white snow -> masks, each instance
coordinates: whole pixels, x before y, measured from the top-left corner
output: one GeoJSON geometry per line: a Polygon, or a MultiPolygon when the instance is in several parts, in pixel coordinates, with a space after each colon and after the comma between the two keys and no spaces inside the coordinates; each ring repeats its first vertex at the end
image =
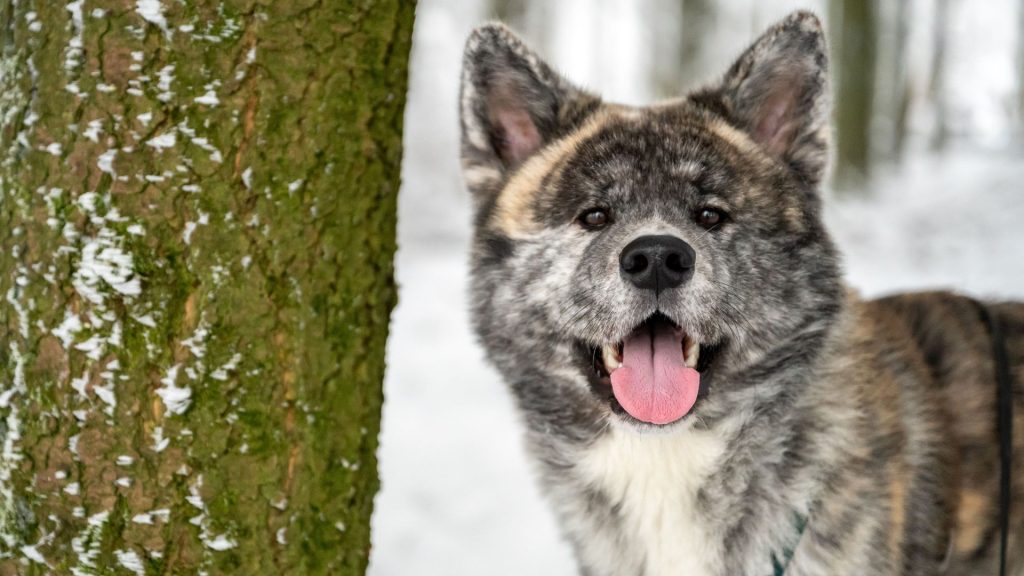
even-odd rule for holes
{"type": "Polygon", "coordinates": [[[210,375],[211,378],[216,380],[223,381],[227,380],[229,372],[235,371],[242,357],[240,353],[236,353],[224,364],[213,371],[210,375]]]}
{"type": "Polygon", "coordinates": [[[175,65],[166,65],[158,71],[158,82],[157,87],[160,92],[157,97],[160,101],[168,102],[173,98],[174,94],[170,89],[172,83],[174,79],[174,75],[175,65]]]}
{"type": "Polygon", "coordinates": [[[117,154],[117,149],[109,149],[98,157],[97,166],[101,171],[116,176],[113,167],[113,162],[117,154]]]}
{"type": "Polygon", "coordinates": [[[101,304],[106,300],[100,289],[104,284],[123,296],[132,297],[141,294],[141,286],[139,278],[134,275],[132,255],[115,244],[115,236],[105,227],[97,237],[88,239],[82,250],[81,259],[73,277],[72,282],[79,294],[94,304],[101,304]]]}
{"type": "Polygon", "coordinates": [[[198,225],[195,221],[188,221],[185,225],[182,236],[183,241],[188,246],[191,242],[191,237],[195,230],[198,225]]]}
{"type": "Polygon", "coordinates": [[[83,326],[81,320],[78,315],[74,314],[69,310],[65,312],[65,318],[59,326],[50,332],[60,340],[64,348],[68,349],[71,344],[74,340],[76,333],[82,330],[83,326]]]}
{"type": "Polygon", "coordinates": [[[154,524],[152,514],[148,513],[142,513],[136,515],[132,517],[131,522],[139,524],[150,525],[154,524]]]}
{"type": "Polygon", "coordinates": [[[81,64],[83,40],[83,28],[84,22],[82,9],[84,0],[76,0],[67,4],[65,8],[71,15],[71,21],[74,32],[72,36],[69,40],[65,55],[65,68],[67,72],[72,72],[78,68],[81,64]]]}
{"type": "Polygon", "coordinates": [[[21,547],[21,551],[24,556],[33,562],[41,564],[48,565],[45,559],[35,546],[30,545],[26,545],[21,547]]]}
{"type": "Polygon", "coordinates": [[[102,120],[98,119],[90,121],[87,125],[87,129],[82,133],[86,138],[95,143],[99,143],[99,135],[103,132],[102,124],[102,120]]]}
{"type": "Polygon", "coordinates": [[[183,414],[190,405],[192,392],[189,387],[178,387],[176,384],[177,375],[182,365],[178,364],[169,368],[164,378],[160,379],[163,386],[156,390],[156,394],[160,397],[164,404],[166,409],[169,414],[183,414]]]}
{"type": "Polygon", "coordinates": [[[146,144],[158,150],[169,148],[174,146],[176,142],[176,134],[173,130],[155,137],[147,141],[146,144]]]}
{"type": "MultiPolygon", "coordinates": [[[[100,537],[104,526],[109,518],[110,511],[104,511],[91,515],[87,520],[87,525],[85,529],[72,539],[72,547],[78,557],[78,567],[72,567],[72,573],[77,576],[94,573],[94,570],[83,570],[80,566],[89,569],[95,568],[95,561],[101,551],[102,542],[100,537]]],[[[79,517],[84,515],[84,509],[77,509],[76,512],[80,512],[79,517]]]]}
{"type": "Polygon", "coordinates": [[[117,405],[116,395],[112,386],[94,386],[93,391],[97,396],[102,401],[106,404],[110,410],[108,410],[108,414],[112,415],[112,409],[117,405]]]}
{"type": "Polygon", "coordinates": [[[140,557],[138,555],[134,550],[115,550],[115,555],[120,565],[126,569],[140,576],[145,576],[145,568],[140,557]]]}
{"type": "Polygon", "coordinates": [[[160,0],[137,0],[136,5],[136,11],[142,18],[163,30],[169,37],[170,33],[164,13],[164,9],[160,0]]]}
{"type": "Polygon", "coordinates": [[[163,436],[163,426],[156,426],[153,431],[152,435],[153,443],[151,447],[155,452],[161,452],[169,445],[169,439],[163,436]]]}
{"type": "Polygon", "coordinates": [[[151,314],[140,315],[132,318],[143,325],[151,328],[156,326],[156,323],[151,314]]]}
{"type": "Polygon", "coordinates": [[[222,551],[234,548],[238,545],[235,540],[228,538],[225,534],[221,534],[206,542],[206,546],[212,550],[218,551],[222,551]]]}
{"type": "Polygon", "coordinates": [[[195,98],[194,101],[199,104],[210,106],[217,106],[220,102],[214,90],[210,89],[201,96],[195,98]]]}

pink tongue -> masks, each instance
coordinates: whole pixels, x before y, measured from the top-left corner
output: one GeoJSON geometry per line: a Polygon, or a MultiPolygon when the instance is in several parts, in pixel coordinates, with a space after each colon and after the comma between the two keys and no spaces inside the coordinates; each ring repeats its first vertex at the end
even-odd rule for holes
{"type": "Polygon", "coordinates": [[[682,353],[682,334],[669,325],[659,323],[653,331],[646,329],[636,330],[624,343],[622,365],[611,373],[612,388],[616,399],[629,414],[639,420],[654,424],[666,424],[678,420],[687,414],[695,403],[699,387],[700,374],[694,369],[685,366],[682,353]]]}

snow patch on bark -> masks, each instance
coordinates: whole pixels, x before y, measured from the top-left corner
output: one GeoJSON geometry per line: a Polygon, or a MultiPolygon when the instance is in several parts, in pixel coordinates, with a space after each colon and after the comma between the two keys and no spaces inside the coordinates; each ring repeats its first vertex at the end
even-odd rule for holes
{"type": "Polygon", "coordinates": [[[145,568],[139,555],[134,550],[115,550],[115,555],[119,564],[123,567],[139,576],[145,576],[145,568]]]}
{"type": "Polygon", "coordinates": [[[82,65],[83,45],[83,30],[84,28],[83,7],[84,0],[77,0],[67,4],[65,8],[71,15],[73,34],[69,41],[65,54],[65,68],[68,72],[72,72],[76,70],[82,65]]]}
{"type": "Polygon", "coordinates": [[[190,523],[200,527],[200,540],[207,549],[215,551],[225,551],[239,546],[237,541],[225,533],[215,535],[211,533],[207,507],[201,495],[201,489],[203,485],[203,477],[200,473],[189,487],[189,495],[185,498],[190,504],[200,510],[200,514],[190,519],[190,523]]]}
{"type": "Polygon", "coordinates": [[[163,386],[156,390],[156,394],[161,398],[168,413],[174,415],[179,415],[184,413],[190,405],[192,392],[189,387],[178,387],[176,383],[178,373],[181,367],[180,363],[169,368],[164,378],[160,379],[163,386]]]}
{"type": "Polygon", "coordinates": [[[103,172],[116,176],[113,166],[113,162],[117,154],[117,149],[110,149],[100,155],[97,161],[97,167],[103,172]]]}
{"type": "Polygon", "coordinates": [[[72,283],[79,295],[93,303],[99,305],[106,302],[103,287],[107,286],[122,295],[130,298],[141,294],[141,286],[139,278],[134,274],[132,255],[121,248],[118,236],[108,228],[100,229],[97,236],[86,241],[78,267],[72,279],[72,283]]]}
{"type": "Polygon", "coordinates": [[[212,87],[207,87],[207,91],[201,96],[195,98],[194,101],[199,104],[213,107],[218,105],[220,101],[212,87]]]}
{"type": "Polygon", "coordinates": [[[158,0],[137,0],[136,5],[136,12],[145,20],[155,25],[163,31],[169,39],[172,32],[169,28],[166,18],[164,15],[164,9],[162,3],[158,0]]]}
{"type": "Polygon", "coordinates": [[[21,547],[22,556],[35,563],[47,565],[46,560],[33,544],[33,546],[26,545],[21,547]]]}
{"type": "Polygon", "coordinates": [[[102,542],[102,532],[109,518],[110,512],[104,511],[94,514],[88,518],[86,527],[72,539],[72,549],[77,555],[78,565],[70,569],[75,576],[87,576],[95,573],[96,561],[101,552],[102,542]]]}
{"type": "Polygon", "coordinates": [[[158,150],[160,150],[173,147],[176,142],[176,135],[173,130],[150,139],[145,144],[158,150]]]}
{"type": "Polygon", "coordinates": [[[169,445],[169,439],[163,436],[163,426],[156,426],[152,433],[153,444],[151,447],[155,452],[160,453],[169,445]]]}
{"type": "Polygon", "coordinates": [[[238,545],[235,540],[228,537],[224,534],[220,534],[212,539],[208,539],[205,541],[205,545],[212,550],[218,551],[222,551],[234,548],[238,545]]]}

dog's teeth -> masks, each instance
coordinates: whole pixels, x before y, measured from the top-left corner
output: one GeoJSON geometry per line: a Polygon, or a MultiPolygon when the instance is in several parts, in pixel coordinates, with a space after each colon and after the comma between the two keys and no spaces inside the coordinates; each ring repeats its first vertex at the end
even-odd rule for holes
{"type": "Polygon", "coordinates": [[[605,345],[602,349],[602,354],[605,367],[609,373],[619,367],[621,363],[615,346],[611,345],[605,345]]]}
{"type": "Polygon", "coordinates": [[[687,338],[685,342],[684,359],[684,364],[689,367],[694,368],[696,367],[699,358],[700,344],[695,340],[687,338]]]}

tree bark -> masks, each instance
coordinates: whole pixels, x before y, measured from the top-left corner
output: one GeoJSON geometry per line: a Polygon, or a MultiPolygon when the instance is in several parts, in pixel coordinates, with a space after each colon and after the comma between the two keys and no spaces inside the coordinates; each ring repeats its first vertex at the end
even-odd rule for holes
{"type": "Polygon", "coordinates": [[[398,0],[344,2],[107,0],[61,4],[21,0],[0,4],[0,543],[0,574],[362,574],[367,563],[372,500],[378,486],[375,461],[387,325],[395,297],[392,267],[403,114],[414,2],[398,0]]]}

